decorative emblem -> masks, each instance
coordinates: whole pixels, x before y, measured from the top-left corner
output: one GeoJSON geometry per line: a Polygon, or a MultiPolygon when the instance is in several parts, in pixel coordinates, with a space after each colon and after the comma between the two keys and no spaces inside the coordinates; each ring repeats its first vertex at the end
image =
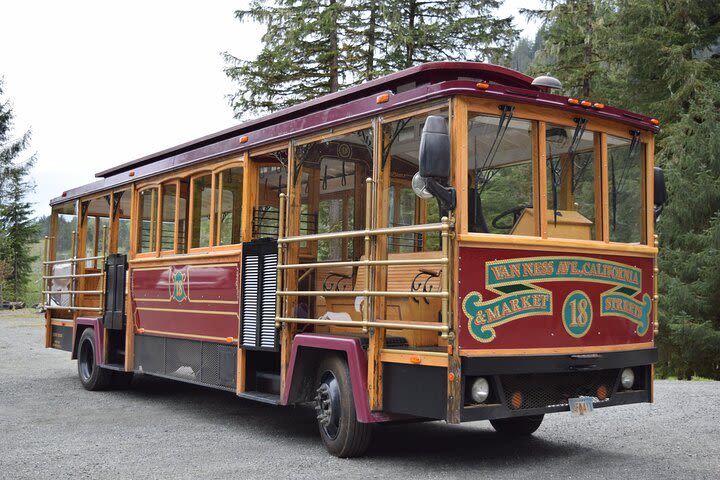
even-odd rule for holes
{"type": "Polygon", "coordinates": [[[187,273],[180,270],[175,270],[171,269],[170,274],[170,284],[172,285],[171,298],[178,302],[181,302],[188,299],[185,287],[185,283],[187,278],[187,273]]]}
{"type": "Polygon", "coordinates": [[[568,334],[576,338],[581,338],[589,331],[592,321],[592,305],[588,296],[584,291],[576,290],[568,295],[563,305],[562,314],[563,325],[568,334]]]}
{"type": "MultiPolygon", "coordinates": [[[[636,334],[643,337],[648,331],[652,303],[649,294],[643,294],[641,299],[634,298],[641,290],[641,269],[620,263],[584,257],[531,257],[527,258],[486,262],[485,289],[497,294],[497,298],[484,301],[481,294],[475,291],[468,293],[463,300],[462,305],[471,335],[480,342],[487,343],[495,339],[497,326],[522,318],[541,315],[553,315],[553,293],[537,285],[548,282],[587,282],[608,284],[614,287],[600,294],[600,317],[617,316],[636,324],[636,334]]],[[[562,319],[567,333],[576,338],[582,337],[590,330],[592,323],[592,305],[586,292],[575,290],[564,300],[562,311],[562,319]]]]}

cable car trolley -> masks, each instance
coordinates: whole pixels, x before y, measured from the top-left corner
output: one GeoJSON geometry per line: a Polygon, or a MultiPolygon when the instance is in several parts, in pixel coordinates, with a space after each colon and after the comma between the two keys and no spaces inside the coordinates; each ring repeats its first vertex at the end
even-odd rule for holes
{"type": "Polygon", "coordinates": [[[551,77],[533,78],[496,65],[462,62],[424,64],[262,117],[98,173],[96,182],[66,191],[52,201],[51,232],[45,243],[43,302],[46,308],[45,347],[67,350],[77,362],[80,381],[88,391],[128,384],[136,372],[227,390],[243,398],[284,406],[305,403],[314,405],[321,439],[332,454],[343,457],[362,455],[371,443],[372,424],[414,418],[459,423],[487,419],[499,433],[519,435],[533,434],[548,413],[588,414],[597,408],[652,401],[657,323],[657,246],[653,225],[665,202],[663,173],[652,164],[657,120],[584,99],[566,98],[552,92],[560,83],[551,77]]]}

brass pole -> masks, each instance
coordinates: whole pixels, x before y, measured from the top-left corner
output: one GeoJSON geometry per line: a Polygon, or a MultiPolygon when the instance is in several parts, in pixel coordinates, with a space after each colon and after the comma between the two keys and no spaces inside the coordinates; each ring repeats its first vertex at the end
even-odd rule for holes
{"type": "MultiPolygon", "coordinates": [[[[366,233],[364,237],[364,257],[366,262],[370,260],[370,252],[371,248],[369,231],[371,228],[372,202],[372,178],[366,178],[366,200],[365,223],[365,227],[366,233]]],[[[362,329],[363,333],[367,333],[368,330],[366,325],[369,320],[369,305],[370,299],[369,295],[364,297],[362,312],[362,319],[364,324],[362,329]]],[[[370,290],[370,265],[366,263],[364,267],[365,272],[364,283],[364,289],[366,292],[370,290]]]]}
{"type": "Polygon", "coordinates": [[[45,277],[49,275],[48,268],[49,266],[47,262],[49,261],[49,237],[45,235],[43,246],[43,275],[41,279],[41,305],[46,305],[50,303],[49,300],[44,292],[50,289],[47,284],[47,280],[45,277]]]}
{"type": "MultiPolygon", "coordinates": [[[[443,258],[449,258],[449,220],[447,216],[443,216],[441,220],[442,225],[441,240],[443,258]]],[[[440,281],[442,290],[445,294],[449,292],[448,271],[448,264],[442,264],[441,269],[441,276],[440,281]]],[[[448,312],[449,302],[447,296],[443,296],[441,302],[442,302],[441,311],[443,325],[449,328],[449,317],[448,312]]],[[[440,337],[447,338],[447,330],[444,330],[440,337]]]]}
{"type": "MultiPolygon", "coordinates": [[[[76,279],[76,268],[77,264],[76,262],[77,232],[73,230],[72,234],[71,253],[71,260],[70,284],[71,290],[77,290],[76,279]]],[[[71,310],[75,308],[75,294],[71,294],[70,303],[71,310]]]]}
{"type": "Polygon", "coordinates": [[[100,280],[102,284],[101,292],[99,296],[99,308],[104,312],[104,300],[106,292],[107,284],[107,278],[105,274],[105,269],[107,254],[108,225],[103,225],[103,230],[102,239],[103,243],[101,263],[101,267],[100,267],[102,276],[100,280]]]}
{"type": "MultiPolygon", "coordinates": [[[[286,195],[285,193],[280,193],[279,204],[279,212],[278,237],[277,264],[278,268],[277,275],[277,292],[282,291],[283,279],[282,262],[283,244],[281,241],[283,237],[285,217],[286,195]]],[[[276,293],[276,315],[275,328],[278,329],[281,325],[279,319],[282,315],[281,309],[282,307],[282,296],[276,293]]]]}

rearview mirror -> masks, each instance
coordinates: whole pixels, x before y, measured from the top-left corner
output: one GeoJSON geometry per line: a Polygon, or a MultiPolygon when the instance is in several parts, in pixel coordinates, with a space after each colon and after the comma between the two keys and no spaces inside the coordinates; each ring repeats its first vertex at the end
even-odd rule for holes
{"type": "Polygon", "coordinates": [[[654,218],[656,222],[663,210],[664,206],[667,202],[667,193],[663,169],[659,167],[654,167],[654,218]]]}
{"type": "Polygon", "coordinates": [[[447,121],[443,116],[428,116],[423,127],[419,150],[419,171],[413,184],[419,186],[415,193],[422,198],[429,193],[437,198],[443,211],[455,210],[456,204],[456,192],[454,188],[448,186],[451,168],[450,142],[447,121]]]}

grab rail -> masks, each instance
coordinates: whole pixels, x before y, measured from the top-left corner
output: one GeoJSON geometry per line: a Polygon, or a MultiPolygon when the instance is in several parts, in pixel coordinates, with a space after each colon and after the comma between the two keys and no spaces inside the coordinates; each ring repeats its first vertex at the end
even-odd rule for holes
{"type": "Polygon", "coordinates": [[[362,327],[364,333],[372,327],[438,331],[446,339],[451,328],[449,306],[450,293],[449,282],[449,235],[454,226],[450,218],[444,216],[439,223],[408,226],[371,228],[372,202],[372,181],[369,177],[366,181],[366,229],[360,230],[283,237],[287,198],[285,194],[280,194],[278,249],[278,282],[276,308],[276,329],[283,323],[310,324],[362,327]],[[286,270],[322,268],[323,267],[358,267],[364,269],[364,284],[361,290],[322,291],[318,290],[282,290],[282,272],[286,270]],[[364,297],[361,321],[350,320],[286,317],[281,314],[282,298],[299,296],[320,297],[364,297]],[[369,304],[372,297],[391,297],[440,298],[442,302],[441,307],[441,323],[393,322],[369,319],[369,304]],[[440,291],[408,291],[370,290],[370,280],[373,267],[401,265],[440,265],[440,291]],[[283,264],[283,247],[294,243],[338,239],[359,238],[364,237],[364,255],[362,260],[283,264]],[[371,258],[371,242],[382,236],[392,236],[409,233],[441,232],[441,257],[425,259],[393,259],[379,260],[371,258]]]}
{"type": "Polygon", "coordinates": [[[96,255],[85,257],[76,257],[77,241],[77,232],[73,231],[72,236],[71,258],[59,260],[49,260],[50,252],[50,237],[45,236],[43,249],[44,257],[42,264],[43,268],[41,296],[42,294],[41,305],[47,310],[53,310],[102,312],[106,291],[105,278],[105,260],[107,256],[107,225],[103,225],[102,237],[103,247],[102,255],[96,255]],[[78,265],[90,261],[95,262],[100,259],[100,271],[96,273],[78,273],[78,265]],[[84,278],[102,278],[98,288],[92,289],[78,289],[78,281],[84,278]],[[77,295],[88,296],[98,296],[98,307],[77,305],[77,295]],[[61,290],[51,290],[49,280],[69,279],[69,285],[61,290]],[[70,295],[69,305],[61,305],[53,304],[50,298],[54,295],[70,295]],[[57,275],[52,274],[52,266],[67,264],[70,268],[70,273],[57,275]]]}

